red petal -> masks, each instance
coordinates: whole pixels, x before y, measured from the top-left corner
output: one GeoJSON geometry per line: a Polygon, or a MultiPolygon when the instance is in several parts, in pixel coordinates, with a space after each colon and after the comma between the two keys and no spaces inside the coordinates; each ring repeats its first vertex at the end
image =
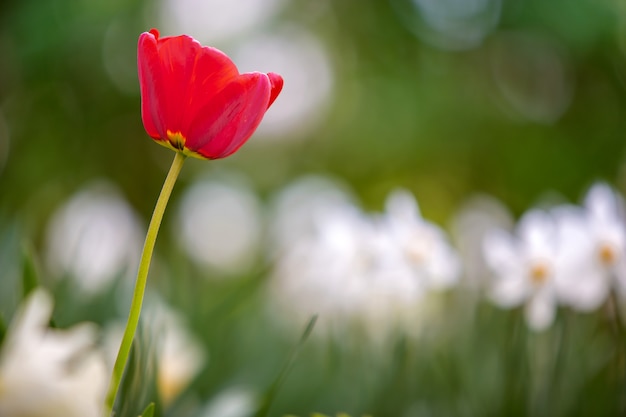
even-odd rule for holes
{"type": "Polygon", "coordinates": [[[148,33],[147,32],[140,35],[138,46],[138,72],[141,95],[141,111],[143,124],[148,135],[154,138],[165,138],[166,132],[164,121],[163,112],[166,104],[164,95],[162,93],[165,87],[163,83],[160,59],[158,55],[157,38],[152,32],[148,33]]]}
{"type": "Polygon", "coordinates": [[[271,81],[266,74],[258,73],[248,73],[240,76],[231,82],[200,111],[192,122],[187,138],[186,147],[210,159],[223,158],[230,155],[239,149],[250,137],[259,125],[268,106],[270,98],[271,81]]]}
{"type": "Polygon", "coordinates": [[[283,87],[283,78],[278,74],[271,72],[267,74],[271,84],[271,90],[270,99],[268,104],[268,108],[270,107],[277,97],[281,91],[283,87]]]}
{"type": "Polygon", "coordinates": [[[147,131],[152,135],[157,130],[160,137],[165,138],[166,131],[177,132],[185,131],[191,120],[195,117],[195,113],[205,106],[208,100],[238,74],[236,66],[225,54],[215,48],[203,47],[191,37],[185,35],[158,39],[158,32],[155,30],[141,35],[138,56],[142,98],[146,103],[146,113],[152,117],[152,125],[148,119],[147,131]]]}
{"type": "Polygon", "coordinates": [[[166,77],[170,107],[168,111],[171,116],[171,127],[167,127],[172,131],[186,131],[189,124],[195,117],[197,112],[219,91],[231,80],[238,75],[238,70],[230,58],[216,48],[204,47],[190,37],[184,35],[176,37],[166,38],[159,49],[166,77]]]}
{"type": "Polygon", "coordinates": [[[211,47],[202,47],[198,50],[187,89],[187,97],[183,102],[186,106],[182,123],[181,130],[185,132],[201,110],[222,90],[239,75],[238,71],[235,65],[228,56],[221,51],[211,47]]]}

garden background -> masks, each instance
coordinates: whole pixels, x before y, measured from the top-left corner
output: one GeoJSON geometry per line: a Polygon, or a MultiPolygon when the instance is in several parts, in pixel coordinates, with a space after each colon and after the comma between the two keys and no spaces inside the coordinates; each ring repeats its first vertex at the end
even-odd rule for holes
{"type": "Polygon", "coordinates": [[[349,414],[382,417],[489,415],[623,415],[626,405],[626,343],[610,303],[589,314],[560,309],[554,324],[540,333],[527,328],[521,309],[505,310],[493,305],[476,283],[462,277],[455,287],[426,297],[427,312],[414,317],[414,329],[402,328],[375,341],[349,323],[343,333],[328,335],[320,321],[306,342],[297,344],[308,322],[306,315],[274,310],[281,295],[273,291],[273,275],[282,254],[275,244],[281,195],[295,183],[314,182],[306,193],[324,195],[325,187],[341,189],[363,212],[382,213],[387,196],[398,187],[413,193],[424,218],[440,226],[459,250],[459,215],[471,204],[499,201],[514,221],[532,207],[570,202],[578,205],[593,182],[604,181],[621,193],[626,192],[626,4],[619,0],[236,0],[229,1],[7,0],[0,3],[0,314],[5,329],[26,291],[36,282],[52,291],[55,299],[54,326],[65,327],[87,320],[100,324],[105,334],[127,314],[132,283],[145,229],[173,153],[153,143],[142,128],[135,50],[139,34],[156,26],[164,36],[186,33],[229,54],[241,70],[282,73],[286,87],[251,140],[234,157],[217,161],[188,160],[175,189],[157,243],[147,304],[168,304],[200,352],[175,354],[198,358],[181,380],[159,381],[159,361],[149,324],[141,329],[132,369],[124,385],[119,416],[137,416],[149,401],[157,401],[157,416],[250,416],[271,396],[269,415],[349,414]],[[289,370],[275,392],[271,388],[284,369],[289,370]]]}

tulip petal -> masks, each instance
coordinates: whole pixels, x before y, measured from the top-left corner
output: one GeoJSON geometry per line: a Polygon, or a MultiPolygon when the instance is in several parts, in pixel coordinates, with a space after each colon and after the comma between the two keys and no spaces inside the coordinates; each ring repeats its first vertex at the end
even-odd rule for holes
{"type": "Polygon", "coordinates": [[[161,62],[161,67],[164,84],[162,92],[165,97],[164,104],[165,109],[164,114],[166,118],[165,123],[167,129],[173,132],[180,132],[182,125],[183,114],[187,109],[187,101],[188,91],[197,53],[196,49],[200,49],[200,45],[194,42],[192,38],[183,35],[183,36],[164,38],[159,41],[159,55],[161,62]]]}
{"type": "Polygon", "coordinates": [[[215,96],[211,98],[210,102],[197,113],[195,118],[191,123],[185,147],[209,159],[223,158],[233,153],[247,141],[261,121],[269,103],[272,85],[269,77],[265,74],[255,72],[240,75],[215,96]]]}
{"type": "Polygon", "coordinates": [[[216,94],[238,75],[238,70],[232,61],[223,52],[211,47],[203,47],[191,37],[184,35],[175,37],[164,38],[159,44],[159,54],[161,58],[166,86],[166,94],[168,98],[168,128],[172,131],[185,131],[199,110],[205,106],[212,96],[216,94]]]}
{"type": "Polygon", "coordinates": [[[188,90],[189,95],[186,101],[188,107],[185,112],[186,117],[183,121],[183,125],[182,129],[186,130],[199,112],[222,90],[239,75],[238,71],[235,65],[228,56],[219,50],[211,47],[202,47],[197,56],[190,83],[188,90]]]}
{"type": "Polygon", "coordinates": [[[160,93],[166,89],[163,82],[160,59],[158,54],[157,39],[153,33],[146,32],[140,36],[138,46],[138,72],[141,94],[141,112],[143,124],[148,135],[155,139],[164,139],[166,136],[166,129],[164,123],[164,113],[166,101],[166,97],[160,93]]]}
{"type": "Polygon", "coordinates": [[[267,74],[271,84],[271,88],[270,99],[267,107],[269,108],[273,103],[281,91],[283,87],[283,78],[278,74],[271,72],[267,74]]]}
{"type": "Polygon", "coordinates": [[[140,36],[138,52],[138,62],[143,103],[142,112],[146,129],[150,136],[166,138],[166,129],[173,132],[184,131],[195,115],[211,98],[238,75],[238,70],[228,56],[215,48],[203,47],[191,37],[184,35],[173,37],[158,38],[158,32],[152,31],[140,36]]]}

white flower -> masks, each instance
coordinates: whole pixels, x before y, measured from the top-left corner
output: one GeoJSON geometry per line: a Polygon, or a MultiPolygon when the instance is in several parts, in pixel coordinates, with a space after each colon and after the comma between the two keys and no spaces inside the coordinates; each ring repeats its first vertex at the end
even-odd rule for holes
{"type": "Polygon", "coordinates": [[[222,273],[233,275],[244,273],[251,267],[258,255],[262,230],[262,214],[261,205],[253,191],[242,181],[230,179],[228,180],[206,180],[195,183],[184,193],[178,212],[175,236],[179,237],[180,244],[193,260],[204,266],[212,267],[222,273]]]}
{"type": "Polygon", "coordinates": [[[213,44],[235,39],[250,33],[257,34],[259,27],[263,26],[280,12],[285,2],[284,0],[231,0],[227,2],[216,0],[160,0],[161,23],[164,27],[164,32],[171,33],[187,33],[204,43],[213,44]]]}
{"type": "Polygon", "coordinates": [[[203,417],[249,417],[253,415],[257,407],[259,402],[257,397],[252,390],[244,387],[230,387],[220,392],[213,398],[209,401],[200,414],[203,417]]]}
{"type": "Polygon", "coordinates": [[[274,103],[265,116],[257,131],[257,138],[252,145],[257,145],[265,141],[285,140],[289,141],[308,138],[325,121],[328,114],[328,106],[333,98],[335,78],[332,56],[324,43],[316,34],[307,30],[302,25],[282,24],[242,41],[233,52],[233,58],[242,72],[258,70],[267,71],[271,70],[279,73],[288,81],[281,92],[281,100],[274,103]],[[309,88],[313,82],[316,88],[309,88]]]}
{"type": "Polygon", "coordinates": [[[348,191],[343,186],[333,179],[320,176],[311,175],[299,179],[290,184],[274,197],[271,205],[270,234],[273,246],[280,252],[291,247],[296,241],[300,240],[305,236],[313,236],[319,229],[319,224],[323,221],[340,207],[352,210],[348,207],[354,207],[354,200],[348,191]]]}
{"type": "Polygon", "coordinates": [[[458,281],[460,274],[460,265],[456,253],[448,242],[444,233],[438,226],[423,219],[416,201],[412,195],[405,191],[397,190],[387,198],[385,221],[395,245],[405,261],[410,265],[416,279],[424,283],[427,288],[442,289],[451,287],[458,281]]]}
{"type": "Polygon", "coordinates": [[[114,186],[105,182],[99,182],[90,185],[75,195],[54,214],[48,226],[46,246],[46,261],[53,273],[58,276],[70,275],[80,289],[87,294],[93,294],[104,290],[118,274],[133,276],[136,270],[143,241],[143,232],[138,217],[114,186]]]}
{"type": "Polygon", "coordinates": [[[13,321],[5,339],[0,356],[0,417],[47,417],[52,416],[75,417],[99,417],[102,411],[108,374],[103,356],[93,348],[96,337],[95,329],[89,324],[80,324],[66,330],[50,329],[48,325],[52,311],[52,298],[42,290],[36,290],[25,302],[13,321]]]}
{"type": "Polygon", "coordinates": [[[172,402],[188,385],[201,369],[207,359],[204,348],[188,328],[183,317],[171,308],[160,302],[148,303],[144,317],[144,319],[148,324],[154,337],[157,355],[157,386],[161,399],[166,406],[172,402]]]}
{"type": "Polygon", "coordinates": [[[360,295],[358,307],[356,314],[366,325],[366,329],[374,340],[381,341],[387,338],[396,330],[411,334],[417,333],[421,327],[418,317],[422,316],[423,298],[428,288],[428,283],[424,281],[421,271],[408,262],[404,253],[398,243],[386,219],[382,218],[370,218],[360,240],[358,278],[363,290],[360,295]]]}
{"type": "Polygon", "coordinates": [[[528,325],[535,330],[542,330],[550,326],[554,319],[558,297],[555,279],[558,263],[558,247],[556,225],[549,213],[539,210],[532,210],[523,216],[518,225],[515,234],[499,229],[488,233],[483,243],[483,250],[487,263],[495,275],[491,295],[494,302],[505,308],[515,307],[525,303],[525,314],[528,325]]]}
{"type": "Polygon", "coordinates": [[[565,300],[573,307],[583,311],[594,310],[605,301],[611,288],[615,287],[622,295],[626,295],[626,225],[624,221],[623,204],[621,197],[605,184],[600,183],[594,185],[589,191],[585,199],[583,208],[575,207],[562,207],[556,211],[562,245],[562,272],[559,276],[559,284],[565,300]]]}
{"type": "Polygon", "coordinates": [[[396,194],[390,200],[388,212],[383,215],[367,215],[343,199],[311,200],[312,204],[304,205],[295,211],[300,222],[301,237],[291,236],[291,243],[277,263],[272,283],[272,289],[278,304],[289,312],[288,316],[301,327],[314,314],[319,314],[317,334],[329,332],[344,341],[347,328],[358,327],[374,341],[384,341],[396,330],[413,333],[420,329],[418,318],[423,317],[423,297],[427,290],[447,288],[458,279],[459,266],[453,250],[447,243],[440,229],[422,219],[413,198],[402,194],[396,194]],[[307,206],[310,211],[305,216],[307,206]]]}
{"type": "Polygon", "coordinates": [[[327,317],[343,319],[354,313],[366,289],[360,273],[366,266],[361,256],[361,234],[366,221],[355,207],[350,208],[341,206],[333,210],[327,210],[323,216],[318,219],[317,229],[314,233],[302,235],[279,260],[274,274],[273,287],[277,294],[279,302],[294,313],[299,323],[305,323],[313,315],[318,313],[322,316],[319,325],[323,328],[327,317]]]}
{"type": "MultiPolygon", "coordinates": [[[[155,353],[157,373],[156,378],[156,386],[159,396],[165,407],[169,405],[183,392],[205,364],[207,355],[203,346],[191,332],[186,325],[184,317],[156,297],[150,297],[146,302],[146,308],[142,315],[142,323],[146,325],[148,338],[146,338],[155,348],[155,353]]],[[[108,362],[111,370],[114,364],[123,335],[125,326],[124,322],[113,322],[106,327],[104,339],[108,362]]]]}

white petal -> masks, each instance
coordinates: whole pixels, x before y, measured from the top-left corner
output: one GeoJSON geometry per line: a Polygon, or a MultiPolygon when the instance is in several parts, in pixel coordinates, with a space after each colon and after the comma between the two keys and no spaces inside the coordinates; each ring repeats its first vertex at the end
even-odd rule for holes
{"type": "Polygon", "coordinates": [[[28,298],[12,323],[3,346],[0,367],[0,416],[42,416],[57,415],[67,417],[97,416],[101,411],[105,393],[107,373],[104,359],[100,352],[90,348],[96,341],[96,332],[93,324],[83,323],[66,330],[48,329],[48,323],[52,309],[52,298],[42,290],[36,290],[28,298]]]}
{"type": "Polygon", "coordinates": [[[174,233],[185,252],[195,261],[201,265],[215,268],[226,275],[237,275],[246,272],[257,258],[261,239],[263,218],[261,206],[256,195],[244,180],[234,177],[228,177],[222,180],[200,180],[187,189],[182,196],[178,210],[174,233]]]}
{"type": "Polygon", "coordinates": [[[7,347],[17,345],[31,343],[42,337],[42,331],[46,328],[53,309],[53,302],[51,296],[45,291],[38,289],[28,296],[23,305],[17,313],[15,318],[8,333],[7,343],[7,347]]]}
{"type": "Polygon", "coordinates": [[[314,233],[315,228],[319,218],[325,218],[329,212],[333,212],[340,207],[350,207],[354,204],[352,196],[345,186],[330,178],[313,176],[309,176],[295,180],[274,197],[270,205],[271,217],[269,224],[269,230],[272,242],[280,250],[291,247],[297,240],[314,233]]]}
{"type": "Polygon", "coordinates": [[[584,202],[585,206],[590,212],[592,216],[601,219],[616,217],[620,211],[622,203],[620,199],[610,186],[604,183],[595,183],[587,194],[584,202]]]}
{"type": "Polygon", "coordinates": [[[120,275],[129,278],[134,275],[135,267],[138,263],[144,233],[138,216],[116,187],[108,182],[99,181],[91,184],[74,195],[53,214],[47,228],[45,250],[46,263],[55,277],[71,276],[75,281],[77,289],[88,295],[93,295],[106,289],[112,282],[114,278],[120,275]]]}
{"type": "Polygon", "coordinates": [[[451,287],[458,282],[460,271],[460,263],[455,252],[444,242],[441,242],[436,249],[428,265],[429,275],[429,284],[434,289],[443,289],[451,287]]]}
{"type": "Polygon", "coordinates": [[[528,256],[532,258],[552,258],[554,252],[556,248],[555,243],[556,231],[554,221],[551,215],[544,211],[540,210],[531,210],[525,214],[519,222],[517,232],[521,240],[525,243],[528,256]]]}
{"type": "Polygon", "coordinates": [[[517,243],[509,233],[503,230],[497,229],[487,233],[483,242],[483,252],[487,265],[499,275],[503,275],[507,274],[511,271],[520,268],[520,262],[517,243]]]}
{"type": "Polygon", "coordinates": [[[495,279],[490,294],[492,300],[501,307],[508,308],[514,307],[520,305],[528,296],[530,289],[528,282],[523,275],[518,275],[516,276],[501,277],[495,279]]]}
{"type": "Polygon", "coordinates": [[[582,209],[572,206],[563,206],[553,211],[557,227],[558,239],[560,246],[560,251],[564,250],[568,252],[571,251],[573,256],[578,256],[581,251],[590,251],[592,248],[591,236],[589,224],[587,217],[582,209]]]}
{"type": "Polygon", "coordinates": [[[604,271],[589,263],[589,268],[580,267],[578,268],[569,268],[567,275],[560,276],[556,280],[559,297],[573,308],[580,311],[591,311],[600,307],[607,298],[610,288],[609,282],[606,277],[604,271]]]}
{"type": "Polygon", "coordinates": [[[386,206],[386,211],[391,217],[401,221],[413,222],[416,220],[421,218],[421,216],[418,204],[414,196],[409,191],[402,189],[398,189],[390,193],[386,201],[385,208],[386,206]]]}
{"type": "Polygon", "coordinates": [[[252,415],[257,407],[258,399],[254,392],[244,387],[230,387],[220,392],[209,401],[200,415],[203,417],[243,417],[252,415]]]}

